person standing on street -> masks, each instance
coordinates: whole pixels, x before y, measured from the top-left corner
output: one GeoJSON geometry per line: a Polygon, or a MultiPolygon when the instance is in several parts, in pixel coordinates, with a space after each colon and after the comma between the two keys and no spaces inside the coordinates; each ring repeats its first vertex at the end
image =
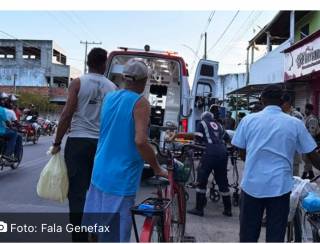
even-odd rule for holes
{"type": "MultiPolygon", "coordinates": [[[[316,138],[320,132],[319,123],[318,119],[313,113],[314,108],[312,104],[306,104],[305,107],[305,113],[306,115],[305,124],[309,132],[312,136],[315,140],[316,138]]],[[[303,155],[303,159],[305,163],[304,168],[304,173],[303,171],[302,178],[304,179],[309,178],[307,179],[311,179],[315,177],[312,167],[312,164],[307,156],[303,155]]]]}
{"type": "MultiPolygon", "coordinates": [[[[139,187],[143,168],[145,160],[153,168],[155,175],[167,177],[167,170],[161,168],[156,159],[156,155],[148,141],[148,128],[150,117],[150,105],[147,99],[142,96],[148,79],[148,67],[144,62],[131,59],[126,64],[123,71],[123,76],[125,88],[108,94],[103,103],[101,119],[101,124],[99,142],[94,164],[91,183],[88,193],[85,205],[84,225],[92,225],[90,218],[86,213],[118,213],[120,218],[120,242],[129,242],[130,240],[132,222],[130,208],[133,207],[136,193],[139,187]]],[[[101,242],[111,241],[108,233],[98,235],[92,233],[94,237],[91,239],[101,242]]],[[[107,220],[109,225],[114,226],[116,220],[107,220]]]]}
{"type": "Polygon", "coordinates": [[[265,107],[261,112],[251,114],[244,117],[238,127],[232,140],[232,144],[240,149],[240,157],[245,160],[242,182],[241,186],[240,209],[240,242],[258,242],[260,234],[262,217],[265,209],[266,211],[266,242],[284,242],[289,211],[290,193],[293,187],[293,179],[292,174],[293,160],[295,152],[304,153],[308,156],[316,168],[320,169],[320,157],[315,150],[317,146],[314,140],[307,130],[303,122],[293,117],[282,112],[281,108],[283,91],[281,87],[277,85],[270,85],[264,89],[261,95],[262,102],[265,107]]]}
{"type": "Polygon", "coordinates": [[[232,113],[229,111],[227,111],[225,121],[224,119],[224,124],[225,130],[234,130],[235,128],[235,119],[232,118],[232,113]]]}
{"type": "MultiPolygon", "coordinates": [[[[283,102],[281,106],[283,112],[288,114],[304,122],[304,118],[302,114],[300,112],[293,108],[292,104],[292,100],[291,96],[287,93],[285,93],[282,98],[282,102],[283,102]]],[[[300,175],[299,170],[300,166],[302,163],[302,155],[297,152],[296,152],[294,157],[293,164],[293,174],[294,176],[298,176],[300,175]]]]}
{"type": "MultiPolygon", "coordinates": [[[[104,49],[98,48],[93,48],[88,55],[87,64],[89,68],[89,73],[85,74],[79,78],[73,80],[68,89],[68,98],[60,118],[55,139],[53,145],[52,154],[59,152],[62,140],[70,126],[71,131],[66,142],[64,154],[69,178],[69,190],[68,195],[70,215],[70,220],[71,224],[80,226],[82,221],[82,215],[85,201],[86,193],[89,187],[91,178],[93,164],[99,136],[100,116],[100,112],[103,99],[107,93],[116,89],[116,86],[104,76],[106,68],[107,53],[104,49]]],[[[72,240],[78,242],[86,242],[88,238],[86,233],[80,233],[72,232],[72,240]]]]}
{"type": "Polygon", "coordinates": [[[210,112],[204,112],[201,116],[201,122],[198,123],[197,130],[195,134],[197,141],[206,145],[206,149],[201,159],[198,169],[196,195],[196,206],[193,210],[188,210],[188,213],[200,216],[204,216],[204,208],[207,202],[206,193],[208,179],[213,169],[215,179],[222,197],[224,208],[223,215],[231,217],[232,216],[231,207],[231,199],[227,175],[228,155],[224,140],[229,139],[228,135],[225,132],[221,124],[215,120],[214,115],[210,112]]]}

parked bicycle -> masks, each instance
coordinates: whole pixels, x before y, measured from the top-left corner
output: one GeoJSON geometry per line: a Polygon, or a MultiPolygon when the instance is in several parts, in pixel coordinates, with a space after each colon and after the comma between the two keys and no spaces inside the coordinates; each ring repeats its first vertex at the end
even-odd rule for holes
{"type": "MultiPolygon", "coordinates": [[[[303,242],[303,239],[307,239],[305,238],[307,237],[303,238],[303,234],[308,236],[308,242],[312,241],[313,242],[320,242],[320,212],[307,212],[302,206],[302,202],[300,202],[304,199],[300,197],[294,216],[293,220],[288,223],[287,232],[287,241],[290,242],[303,242]],[[308,232],[308,224],[309,226],[309,233],[305,233],[308,232]]],[[[313,183],[320,179],[320,175],[319,175],[309,181],[311,182],[309,183],[313,183]]]]}
{"type": "Polygon", "coordinates": [[[183,241],[185,231],[186,219],[186,200],[185,183],[190,175],[191,164],[189,154],[194,150],[204,150],[204,147],[192,144],[185,144],[178,150],[167,150],[161,151],[158,144],[153,143],[158,155],[167,159],[166,166],[168,173],[168,179],[161,177],[154,176],[149,181],[150,184],[157,187],[157,197],[153,198],[148,198],[138,205],[131,209],[132,213],[133,225],[135,236],[137,242],[179,242],[183,241]],[[137,215],[141,215],[145,217],[145,219],[139,236],[135,217],[137,215]]]}

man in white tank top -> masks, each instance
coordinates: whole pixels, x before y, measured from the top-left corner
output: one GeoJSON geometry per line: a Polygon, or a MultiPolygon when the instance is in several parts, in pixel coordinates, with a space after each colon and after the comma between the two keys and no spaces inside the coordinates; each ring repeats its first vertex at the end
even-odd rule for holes
{"type": "MultiPolygon", "coordinates": [[[[107,53],[104,49],[98,48],[93,48],[88,55],[87,64],[89,68],[89,73],[85,74],[71,82],[68,91],[68,98],[59,121],[56,137],[53,144],[53,153],[59,152],[62,138],[70,127],[71,131],[66,142],[65,151],[65,159],[67,167],[69,180],[69,190],[68,195],[70,215],[70,220],[71,224],[81,226],[82,215],[85,201],[86,193],[90,185],[92,169],[99,135],[100,119],[100,112],[103,100],[107,93],[116,89],[116,86],[110,81],[104,75],[106,69],[107,53]]],[[[75,242],[88,242],[88,237],[86,233],[78,233],[74,232],[71,239],[75,242]]]]}

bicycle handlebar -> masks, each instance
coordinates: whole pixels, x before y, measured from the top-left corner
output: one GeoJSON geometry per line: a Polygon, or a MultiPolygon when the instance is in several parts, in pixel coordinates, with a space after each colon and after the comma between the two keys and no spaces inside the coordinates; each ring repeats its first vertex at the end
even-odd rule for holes
{"type": "MultiPolygon", "coordinates": [[[[187,148],[201,150],[201,151],[205,150],[205,147],[200,145],[190,144],[184,144],[182,147],[181,152],[177,158],[182,157],[180,156],[184,155],[185,151],[187,148]]],[[[166,153],[166,154],[161,151],[159,146],[158,144],[154,142],[150,142],[151,144],[155,146],[157,151],[159,155],[166,158],[173,157],[171,153],[166,153]]]]}

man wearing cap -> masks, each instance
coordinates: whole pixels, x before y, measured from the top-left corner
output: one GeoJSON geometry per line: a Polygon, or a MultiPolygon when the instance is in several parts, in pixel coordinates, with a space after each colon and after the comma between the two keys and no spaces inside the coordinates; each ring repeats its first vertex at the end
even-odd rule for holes
{"type": "MultiPolygon", "coordinates": [[[[118,213],[120,216],[120,242],[130,242],[131,227],[132,223],[130,209],[134,204],[135,196],[140,184],[144,161],[148,162],[154,171],[155,175],[167,177],[167,171],[161,167],[158,163],[154,152],[148,141],[148,127],[150,115],[150,106],[148,101],[142,96],[148,77],[148,68],[145,63],[132,59],[127,62],[124,68],[123,73],[124,89],[113,92],[107,95],[103,103],[101,114],[101,121],[99,142],[95,158],[91,184],[87,196],[84,213],[118,213]]],[[[100,241],[110,241],[107,236],[95,236],[100,241]]],[[[84,215],[84,223],[90,225],[91,223],[86,221],[86,215],[84,215]]]]}

